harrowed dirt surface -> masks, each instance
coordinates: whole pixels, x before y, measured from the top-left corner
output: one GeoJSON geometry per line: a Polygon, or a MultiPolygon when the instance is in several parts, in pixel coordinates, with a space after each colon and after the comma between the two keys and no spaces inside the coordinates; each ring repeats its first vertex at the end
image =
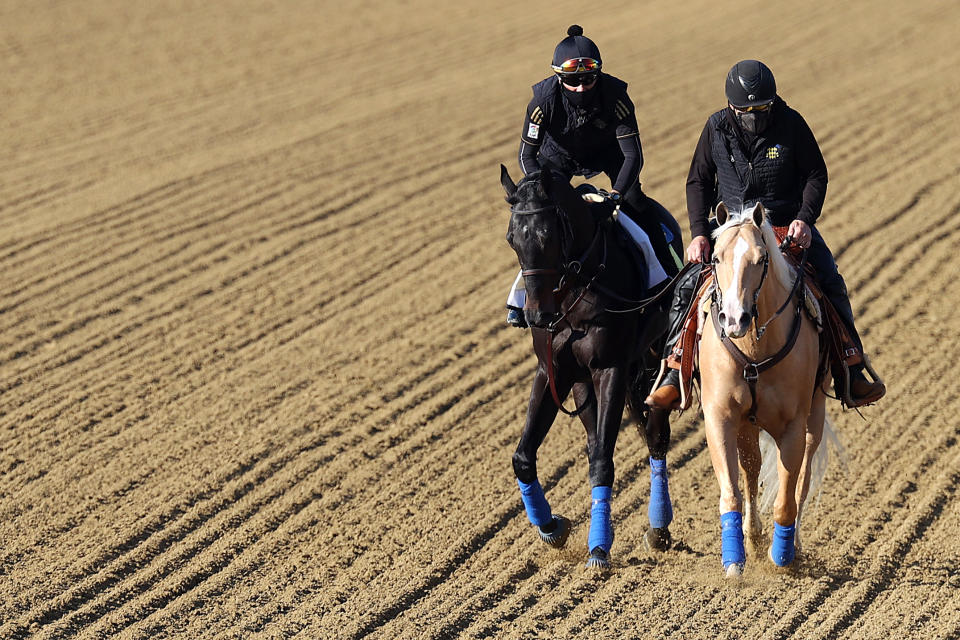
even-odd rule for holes
{"type": "Polygon", "coordinates": [[[613,2],[588,11],[578,2],[393,3],[91,2],[74,5],[7,3],[0,10],[3,109],[0,168],[0,638],[165,638],[753,638],[960,638],[960,378],[955,361],[960,283],[954,272],[960,236],[959,5],[955,0],[816,3],[613,2]],[[678,216],[687,235],[683,185],[694,146],[707,116],[723,105],[723,76],[739,58],[762,57],[776,73],[781,95],[807,118],[825,153],[831,182],[820,227],[846,278],[865,341],[890,393],[860,416],[829,407],[846,452],[846,470],[834,461],[819,500],[802,525],[804,550],[796,569],[780,572],[753,556],[740,583],[720,579],[718,497],[699,417],[693,410],[675,420],[669,463],[675,514],[673,549],[653,554],[643,546],[649,481],[645,445],[631,423],[621,431],[615,460],[613,569],[605,575],[584,571],[590,493],[582,427],[560,418],[540,451],[539,473],[553,507],[575,524],[568,548],[560,553],[541,544],[524,517],[511,467],[535,364],[528,335],[503,324],[503,302],[518,265],[504,239],[508,212],[498,180],[500,162],[519,178],[515,154],[530,85],[549,74],[549,55],[571,22],[580,22],[602,50],[607,70],[631,83],[645,152],[644,189],[678,216]]]}

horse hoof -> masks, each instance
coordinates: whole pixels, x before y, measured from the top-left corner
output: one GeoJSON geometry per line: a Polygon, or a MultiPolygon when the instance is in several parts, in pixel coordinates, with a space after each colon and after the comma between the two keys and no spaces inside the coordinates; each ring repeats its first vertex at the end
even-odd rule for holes
{"type": "Polygon", "coordinates": [[[586,563],[586,568],[591,569],[608,570],[610,565],[608,553],[600,547],[595,547],[591,552],[591,554],[586,563]]]}
{"type": "Polygon", "coordinates": [[[744,569],[744,563],[731,563],[724,567],[725,578],[738,578],[742,577],[744,569]]]}
{"type": "Polygon", "coordinates": [[[673,540],[668,528],[663,528],[649,528],[645,534],[644,540],[649,550],[664,551],[670,548],[673,540]]]}
{"type": "Polygon", "coordinates": [[[540,539],[552,547],[558,549],[563,548],[569,536],[571,529],[571,524],[565,517],[553,515],[554,529],[548,533],[544,532],[541,528],[537,527],[540,539]]]}

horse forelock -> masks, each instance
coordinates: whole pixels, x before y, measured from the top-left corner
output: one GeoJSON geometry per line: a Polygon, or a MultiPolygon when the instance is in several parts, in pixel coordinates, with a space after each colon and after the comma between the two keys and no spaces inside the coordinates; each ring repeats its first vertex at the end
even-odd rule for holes
{"type": "Polygon", "coordinates": [[[551,203],[551,199],[544,189],[542,184],[539,179],[539,171],[525,176],[519,182],[511,204],[517,206],[519,210],[537,208],[545,206],[551,203]]]}
{"type": "MultiPolygon", "coordinates": [[[[780,250],[775,231],[769,221],[768,217],[764,213],[764,219],[760,229],[760,234],[769,257],[770,269],[771,273],[784,288],[791,290],[795,276],[793,268],[788,263],[780,250]]],[[[752,223],[752,208],[730,213],[729,217],[725,224],[721,226],[713,232],[712,237],[717,241],[728,230],[752,223]]]]}

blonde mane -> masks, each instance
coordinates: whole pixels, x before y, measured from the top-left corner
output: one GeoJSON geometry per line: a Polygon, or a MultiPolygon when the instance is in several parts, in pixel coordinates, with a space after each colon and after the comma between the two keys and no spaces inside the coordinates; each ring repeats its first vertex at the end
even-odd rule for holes
{"type": "MultiPolygon", "coordinates": [[[[769,257],[770,271],[779,284],[788,290],[792,289],[796,276],[795,271],[786,260],[779,248],[775,233],[765,212],[764,217],[760,230],[763,241],[769,257]]],[[[716,240],[727,231],[736,227],[752,224],[752,209],[748,210],[743,209],[737,212],[730,212],[727,221],[712,233],[712,237],[716,240]]]]}

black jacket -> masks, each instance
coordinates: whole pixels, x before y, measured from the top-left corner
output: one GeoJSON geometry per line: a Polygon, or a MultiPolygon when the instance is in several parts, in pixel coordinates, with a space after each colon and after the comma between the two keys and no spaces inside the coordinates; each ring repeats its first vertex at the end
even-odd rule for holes
{"type": "Polygon", "coordinates": [[[730,208],[749,207],[759,201],[768,209],[771,221],[776,226],[786,226],[796,218],[813,225],[821,213],[827,186],[827,169],[820,149],[812,132],[800,114],[776,98],[771,125],[760,136],[749,136],[743,133],[730,109],[726,108],[713,114],[706,123],[695,151],[688,176],[686,191],[688,212],[692,236],[709,236],[708,214],[721,200],[730,208]]]}
{"type": "Polygon", "coordinates": [[[532,86],[534,95],[527,108],[522,132],[519,163],[525,175],[547,166],[570,176],[577,175],[592,176],[602,172],[611,176],[612,188],[623,193],[637,181],[643,160],[633,103],[627,95],[627,84],[616,77],[601,73],[593,90],[599,93],[589,109],[579,111],[566,99],[558,78],[554,75],[532,86]]]}

